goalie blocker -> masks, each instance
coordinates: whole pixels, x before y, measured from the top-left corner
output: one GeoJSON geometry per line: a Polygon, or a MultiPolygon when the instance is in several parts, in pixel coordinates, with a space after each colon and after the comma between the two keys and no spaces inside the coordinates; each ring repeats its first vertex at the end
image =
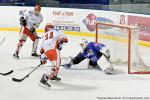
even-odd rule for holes
{"type": "Polygon", "coordinates": [[[88,41],[84,39],[82,39],[80,43],[79,43],[83,50],[83,51],[78,54],[78,55],[73,58],[69,57],[69,58],[64,65],[65,68],[67,69],[71,67],[73,65],[78,64],[84,60],[87,59],[89,59],[89,64],[88,66],[95,68],[101,69],[104,73],[108,74],[112,74],[113,72],[113,67],[111,63],[109,62],[110,54],[109,49],[107,49],[105,45],[100,43],[93,42],[89,42],[88,44],[88,41]]]}

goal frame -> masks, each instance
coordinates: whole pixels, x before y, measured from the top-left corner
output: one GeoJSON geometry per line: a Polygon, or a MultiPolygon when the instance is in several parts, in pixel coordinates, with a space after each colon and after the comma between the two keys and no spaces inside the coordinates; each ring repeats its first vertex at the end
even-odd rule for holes
{"type": "Polygon", "coordinates": [[[128,30],[128,74],[150,74],[149,70],[148,72],[143,71],[139,71],[133,72],[131,70],[131,33],[132,35],[131,29],[133,28],[137,28],[138,30],[138,27],[136,26],[127,25],[117,24],[112,23],[100,22],[96,22],[96,41],[98,44],[98,39],[99,35],[98,34],[100,33],[98,33],[100,29],[100,28],[97,27],[100,25],[105,25],[115,27],[123,28],[128,30]]]}

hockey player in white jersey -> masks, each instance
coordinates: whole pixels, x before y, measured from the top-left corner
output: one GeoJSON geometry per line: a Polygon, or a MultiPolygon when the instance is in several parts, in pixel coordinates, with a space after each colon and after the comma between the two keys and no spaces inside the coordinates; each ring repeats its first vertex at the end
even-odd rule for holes
{"type": "Polygon", "coordinates": [[[85,39],[82,39],[79,44],[80,44],[81,48],[82,46],[83,51],[79,52],[77,56],[70,58],[69,58],[63,66],[67,69],[71,67],[73,65],[78,64],[84,60],[87,59],[89,59],[89,63],[88,68],[90,65],[90,68],[93,67],[97,68],[103,71],[104,73],[108,74],[112,74],[113,72],[113,67],[111,63],[109,62],[110,54],[109,50],[104,44],[100,43],[93,42],[89,42],[85,39]]]}
{"type": "Polygon", "coordinates": [[[50,84],[46,82],[49,80],[54,80],[59,81],[62,79],[58,77],[57,78],[58,71],[59,73],[60,62],[61,58],[60,57],[60,51],[62,48],[64,44],[68,42],[68,40],[64,34],[62,34],[64,33],[56,30],[54,30],[54,26],[51,24],[47,24],[45,28],[45,32],[46,32],[44,37],[43,40],[43,41],[40,48],[41,48],[40,53],[41,51],[41,57],[40,57],[42,65],[43,63],[44,65],[47,61],[48,60],[50,61],[52,65],[52,69],[50,71],[49,70],[47,74],[43,74],[43,75],[40,81],[41,83],[49,87],[50,85],[50,84]]]}
{"type": "Polygon", "coordinates": [[[20,23],[21,27],[19,37],[19,41],[17,45],[17,47],[14,54],[13,53],[13,57],[18,58],[19,58],[19,54],[20,50],[26,41],[28,36],[29,38],[30,36],[30,38],[33,42],[33,44],[31,56],[33,56],[38,57],[39,55],[37,53],[37,46],[39,41],[39,37],[37,35],[36,30],[39,26],[40,24],[43,20],[43,18],[40,12],[41,12],[41,7],[38,3],[33,10],[28,11],[24,10],[20,11],[19,15],[21,16],[20,19],[20,23]]]}

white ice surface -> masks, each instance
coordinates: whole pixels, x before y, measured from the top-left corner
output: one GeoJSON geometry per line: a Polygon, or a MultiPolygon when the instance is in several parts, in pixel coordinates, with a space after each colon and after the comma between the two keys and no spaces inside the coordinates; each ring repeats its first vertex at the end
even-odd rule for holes
{"type": "MultiPolygon", "coordinates": [[[[49,90],[47,89],[42,88],[38,86],[40,80],[43,73],[44,73],[50,68],[44,67],[42,67],[37,70],[33,73],[32,73],[30,77],[19,83],[16,83],[11,80],[13,76],[14,77],[17,78],[21,78],[25,76],[28,72],[29,72],[34,68],[30,68],[30,67],[34,67],[38,65],[39,63],[39,59],[36,59],[30,56],[32,43],[30,39],[28,39],[26,44],[23,47],[20,53],[20,60],[14,60],[12,56],[14,52],[16,47],[16,43],[18,42],[18,34],[17,32],[13,32],[1,31],[0,34],[5,34],[6,38],[5,42],[1,45],[0,46],[0,72],[6,72],[12,69],[15,71],[11,75],[5,76],[0,75],[0,100],[100,100],[99,97],[149,97],[150,99],[150,75],[128,75],[127,72],[127,65],[117,66],[115,66],[115,74],[111,75],[106,75],[101,72],[102,71],[96,70],[90,70],[86,69],[86,62],[84,62],[79,65],[73,67],[72,70],[66,70],[63,68],[61,68],[58,76],[62,78],[61,82],[60,83],[56,82],[50,83],[52,86],[49,90]]],[[[79,48],[77,44],[78,40],[79,37],[68,36],[70,41],[71,42],[65,46],[67,47],[64,47],[63,54],[62,53],[63,58],[62,62],[66,59],[63,59],[67,57],[70,55],[75,56],[78,52],[80,48],[79,48]]],[[[145,59],[149,59],[149,55],[145,59]]]]}

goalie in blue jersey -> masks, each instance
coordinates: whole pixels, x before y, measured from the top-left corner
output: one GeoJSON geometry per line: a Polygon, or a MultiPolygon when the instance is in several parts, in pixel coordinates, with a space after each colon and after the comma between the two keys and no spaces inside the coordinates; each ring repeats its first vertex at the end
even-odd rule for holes
{"type": "Polygon", "coordinates": [[[97,68],[101,70],[105,73],[108,74],[112,74],[113,72],[113,67],[111,63],[109,61],[110,56],[110,52],[109,50],[104,44],[100,43],[93,42],[89,42],[85,39],[82,39],[79,44],[80,44],[81,47],[83,51],[81,51],[81,52],[76,55],[78,56],[72,57],[71,57],[67,60],[63,66],[67,69],[71,68],[72,65],[78,64],[84,60],[87,59],[89,59],[89,64],[88,66],[95,68],[97,68]]]}

